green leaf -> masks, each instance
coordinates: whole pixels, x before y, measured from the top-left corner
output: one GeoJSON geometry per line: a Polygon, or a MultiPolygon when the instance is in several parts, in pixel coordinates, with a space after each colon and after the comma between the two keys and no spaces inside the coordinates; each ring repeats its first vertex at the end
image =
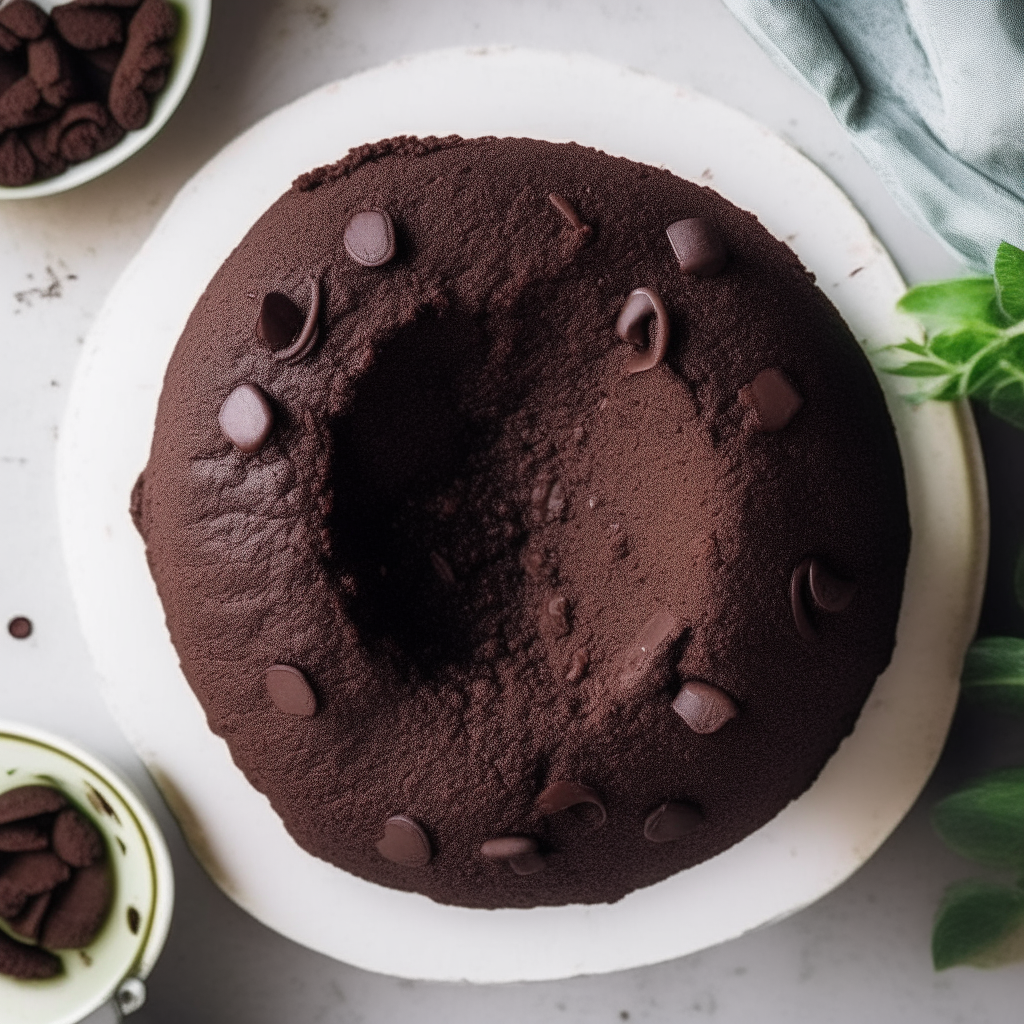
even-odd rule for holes
{"type": "Polygon", "coordinates": [[[962,376],[956,375],[950,378],[946,382],[942,383],[926,394],[926,398],[939,401],[954,401],[964,397],[962,376]]]}
{"type": "MultiPolygon", "coordinates": [[[[962,681],[963,694],[967,698],[996,704],[1008,710],[1024,713],[1024,639],[1012,637],[989,637],[977,641],[968,649],[965,660],[962,681]]],[[[1018,561],[1017,578],[1020,582],[1024,558],[1018,561]]]]}
{"type": "Polygon", "coordinates": [[[999,383],[1000,377],[1001,346],[995,344],[978,356],[967,373],[964,383],[964,392],[982,400],[987,400],[992,389],[999,383]]]}
{"type": "Polygon", "coordinates": [[[1003,941],[1024,921],[1024,892],[1016,888],[980,880],[968,880],[953,884],[947,889],[935,919],[932,940],[932,956],[936,970],[944,970],[954,965],[975,962],[984,954],[1003,941]]]}
{"type": "Polygon", "coordinates": [[[926,360],[908,362],[901,366],[885,371],[893,375],[911,377],[928,377],[945,376],[950,373],[950,366],[926,360]]]}
{"type": "Polygon", "coordinates": [[[913,341],[908,338],[905,342],[898,345],[887,346],[883,351],[890,350],[898,350],[910,352],[918,355],[929,356],[929,349],[924,345],[913,341]]]}
{"type": "Polygon", "coordinates": [[[1024,869],[1024,769],[1008,769],[984,777],[940,801],[933,810],[933,823],[947,845],[961,855],[992,867],[1024,869]]]}
{"type": "Polygon", "coordinates": [[[1024,320],[1024,251],[1004,241],[999,246],[994,264],[994,271],[997,301],[1000,309],[1012,324],[1024,320]]]}
{"type": "Polygon", "coordinates": [[[941,332],[933,336],[929,342],[930,351],[935,358],[957,365],[966,363],[998,338],[1001,333],[998,329],[985,325],[973,325],[969,327],[941,332]]]}
{"type": "Polygon", "coordinates": [[[1024,429],[1024,380],[1016,379],[1011,379],[1000,383],[990,390],[987,400],[989,407],[993,413],[1019,428],[1024,429]]]}
{"type": "Polygon", "coordinates": [[[993,278],[965,278],[917,286],[908,291],[897,303],[897,309],[912,316],[928,327],[937,329],[965,326],[970,323],[981,323],[999,327],[1004,322],[996,301],[995,284],[993,278]]]}

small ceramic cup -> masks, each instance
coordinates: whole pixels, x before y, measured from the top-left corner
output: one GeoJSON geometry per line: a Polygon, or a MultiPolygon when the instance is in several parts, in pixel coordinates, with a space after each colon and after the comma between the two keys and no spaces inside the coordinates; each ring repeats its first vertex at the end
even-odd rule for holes
{"type": "Polygon", "coordinates": [[[103,834],[113,871],[114,897],[108,917],[92,944],[83,950],[59,952],[64,970],[57,977],[43,981],[22,981],[0,975],[0,1020],[5,1024],[74,1024],[109,1002],[122,1014],[138,1009],[146,999],[144,982],[162,950],[172,916],[174,888],[173,872],[165,841],[152,815],[126,782],[99,761],[63,739],[23,725],[0,721],[0,792],[33,783],[56,786],[93,821],[103,834]]]}
{"type": "MultiPolygon", "coordinates": [[[[84,162],[71,165],[60,175],[19,187],[0,187],[0,200],[35,198],[59,193],[90,181],[123,162],[154,138],[172,115],[189,87],[202,55],[208,33],[212,0],[169,0],[179,15],[179,31],[172,45],[173,61],[167,83],[161,92],[154,97],[150,119],[143,128],[129,132],[113,147],[84,162]]],[[[46,11],[66,0],[36,0],[46,11]]]]}

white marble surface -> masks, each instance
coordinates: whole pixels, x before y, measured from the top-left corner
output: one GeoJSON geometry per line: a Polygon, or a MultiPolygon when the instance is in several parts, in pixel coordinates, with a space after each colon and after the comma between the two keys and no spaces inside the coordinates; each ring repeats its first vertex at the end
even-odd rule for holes
{"type": "Polygon", "coordinates": [[[600,1021],[851,1022],[1002,1022],[1018,1019],[1022,968],[933,974],[927,954],[932,913],[943,887],[972,869],[942,849],[928,825],[929,792],[878,855],[845,886],[798,916],[710,951],[662,965],[598,978],[487,988],[396,981],[329,961],[269,932],[228,903],[197,868],[146,776],[100,700],[70,603],[59,552],[53,492],[54,439],[82,337],[109,287],[181,184],[226,141],[264,114],[316,85],[407,53],[447,46],[501,43],[587,51],[693,86],[736,106],[782,133],[835,178],[869,219],[910,281],[957,273],[953,259],[901,214],[816,98],[771,65],[717,0],[646,0],[616,4],[584,0],[216,0],[209,47],[191,92],[162,135],[150,147],[106,177],[60,197],[0,205],[0,347],[8,368],[0,377],[0,612],[0,621],[26,613],[37,626],[27,642],[0,635],[0,712],[6,717],[45,726],[86,746],[132,777],[162,819],[172,847],[181,892],[167,951],[152,977],[150,1002],[135,1018],[139,1023],[254,1024],[411,1020],[426,1022],[600,1021]]]}

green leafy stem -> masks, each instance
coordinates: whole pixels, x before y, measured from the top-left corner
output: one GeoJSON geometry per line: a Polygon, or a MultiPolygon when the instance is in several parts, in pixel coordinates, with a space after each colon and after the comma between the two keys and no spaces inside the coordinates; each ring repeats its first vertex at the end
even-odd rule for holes
{"type": "Polygon", "coordinates": [[[1024,251],[1004,241],[999,247],[992,276],[959,279],[917,286],[906,293],[896,307],[918,321],[925,330],[924,341],[908,340],[877,350],[875,357],[884,373],[918,379],[921,387],[909,397],[916,401],[974,398],[987,404],[993,413],[1024,429],[1024,251]]]}
{"type": "MultiPolygon", "coordinates": [[[[908,396],[912,401],[974,399],[985,403],[993,413],[1024,430],[1024,251],[1004,241],[998,248],[992,276],[966,278],[919,286],[907,291],[896,307],[920,322],[925,337],[877,350],[874,357],[883,372],[917,380],[919,388],[908,396]]],[[[937,831],[952,851],[1006,875],[1002,880],[968,879],[949,886],[936,914],[932,942],[933,961],[937,970],[968,963],[986,967],[1020,957],[1024,950],[1024,767],[991,773],[950,794],[934,808],[933,819],[937,831]]],[[[962,682],[964,700],[984,701],[1002,712],[1024,714],[1024,638],[991,637],[977,640],[967,652],[962,682]]],[[[1017,566],[1017,599],[1024,608],[1024,557],[1017,566]]]]}

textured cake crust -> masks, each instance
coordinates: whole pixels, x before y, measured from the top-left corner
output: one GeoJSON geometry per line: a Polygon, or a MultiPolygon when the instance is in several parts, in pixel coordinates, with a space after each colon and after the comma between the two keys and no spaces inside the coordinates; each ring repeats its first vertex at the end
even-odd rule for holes
{"type": "MultiPolygon", "coordinates": [[[[454,138],[386,140],[303,177],[264,214],[217,273],[191,315],[167,371],[150,458],[131,503],[186,677],[236,762],[304,849],[361,877],[448,903],[490,907],[612,901],[721,852],[766,822],[809,786],[848,731],[892,650],[910,538],[901,463],[882,393],[856,341],[790,249],[714,192],[659,170],[570,144],[454,138]],[[665,362],[639,373],[625,372],[633,348],[615,332],[627,295],[642,286],[661,296],[671,326],[665,362]],[[316,341],[296,360],[277,358],[256,330],[265,294],[281,291],[306,313],[313,274],[320,303],[316,341]],[[729,255],[724,271],[708,277],[681,273],[665,228],[698,215],[714,226],[729,255]],[[274,424],[250,453],[230,443],[217,419],[225,399],[245,383],[265,394],[274,424]],[[394,225],[395,258],[370,267],[345,251],[345,227],[359,211],[386,211],[394,225]],[[766,369],[780,372],[804,402],[780,429],[759,430],[749,386],[766,369]],[[842,611],[807,603],[809,558],[856,587],[842,611]],[[650,815],[671,800],[698,822],[679,839],[653,842],[650,815]],[[607,814],[591,803],[556,812],[537,796],[557,781],[590,787],[607,814]],[[313,692],[292,694],[293,714],[275,703],[267,669],[294,666],[313,692]],[[511,835],[533,839],[536,852],[520,863],[481,855],[482,843],[511,835]],[[736,715],[722,723],[683,711],[718,693],[736,715]],[[386,859],[377,847],[391,816],[404,816],[382,850],[406,850],[407,865],[386,859]],[[687,679],[700,684],[672,706],[687,679]]],[[[291,686],[287,668],[272,689],[291,686]]]]}

